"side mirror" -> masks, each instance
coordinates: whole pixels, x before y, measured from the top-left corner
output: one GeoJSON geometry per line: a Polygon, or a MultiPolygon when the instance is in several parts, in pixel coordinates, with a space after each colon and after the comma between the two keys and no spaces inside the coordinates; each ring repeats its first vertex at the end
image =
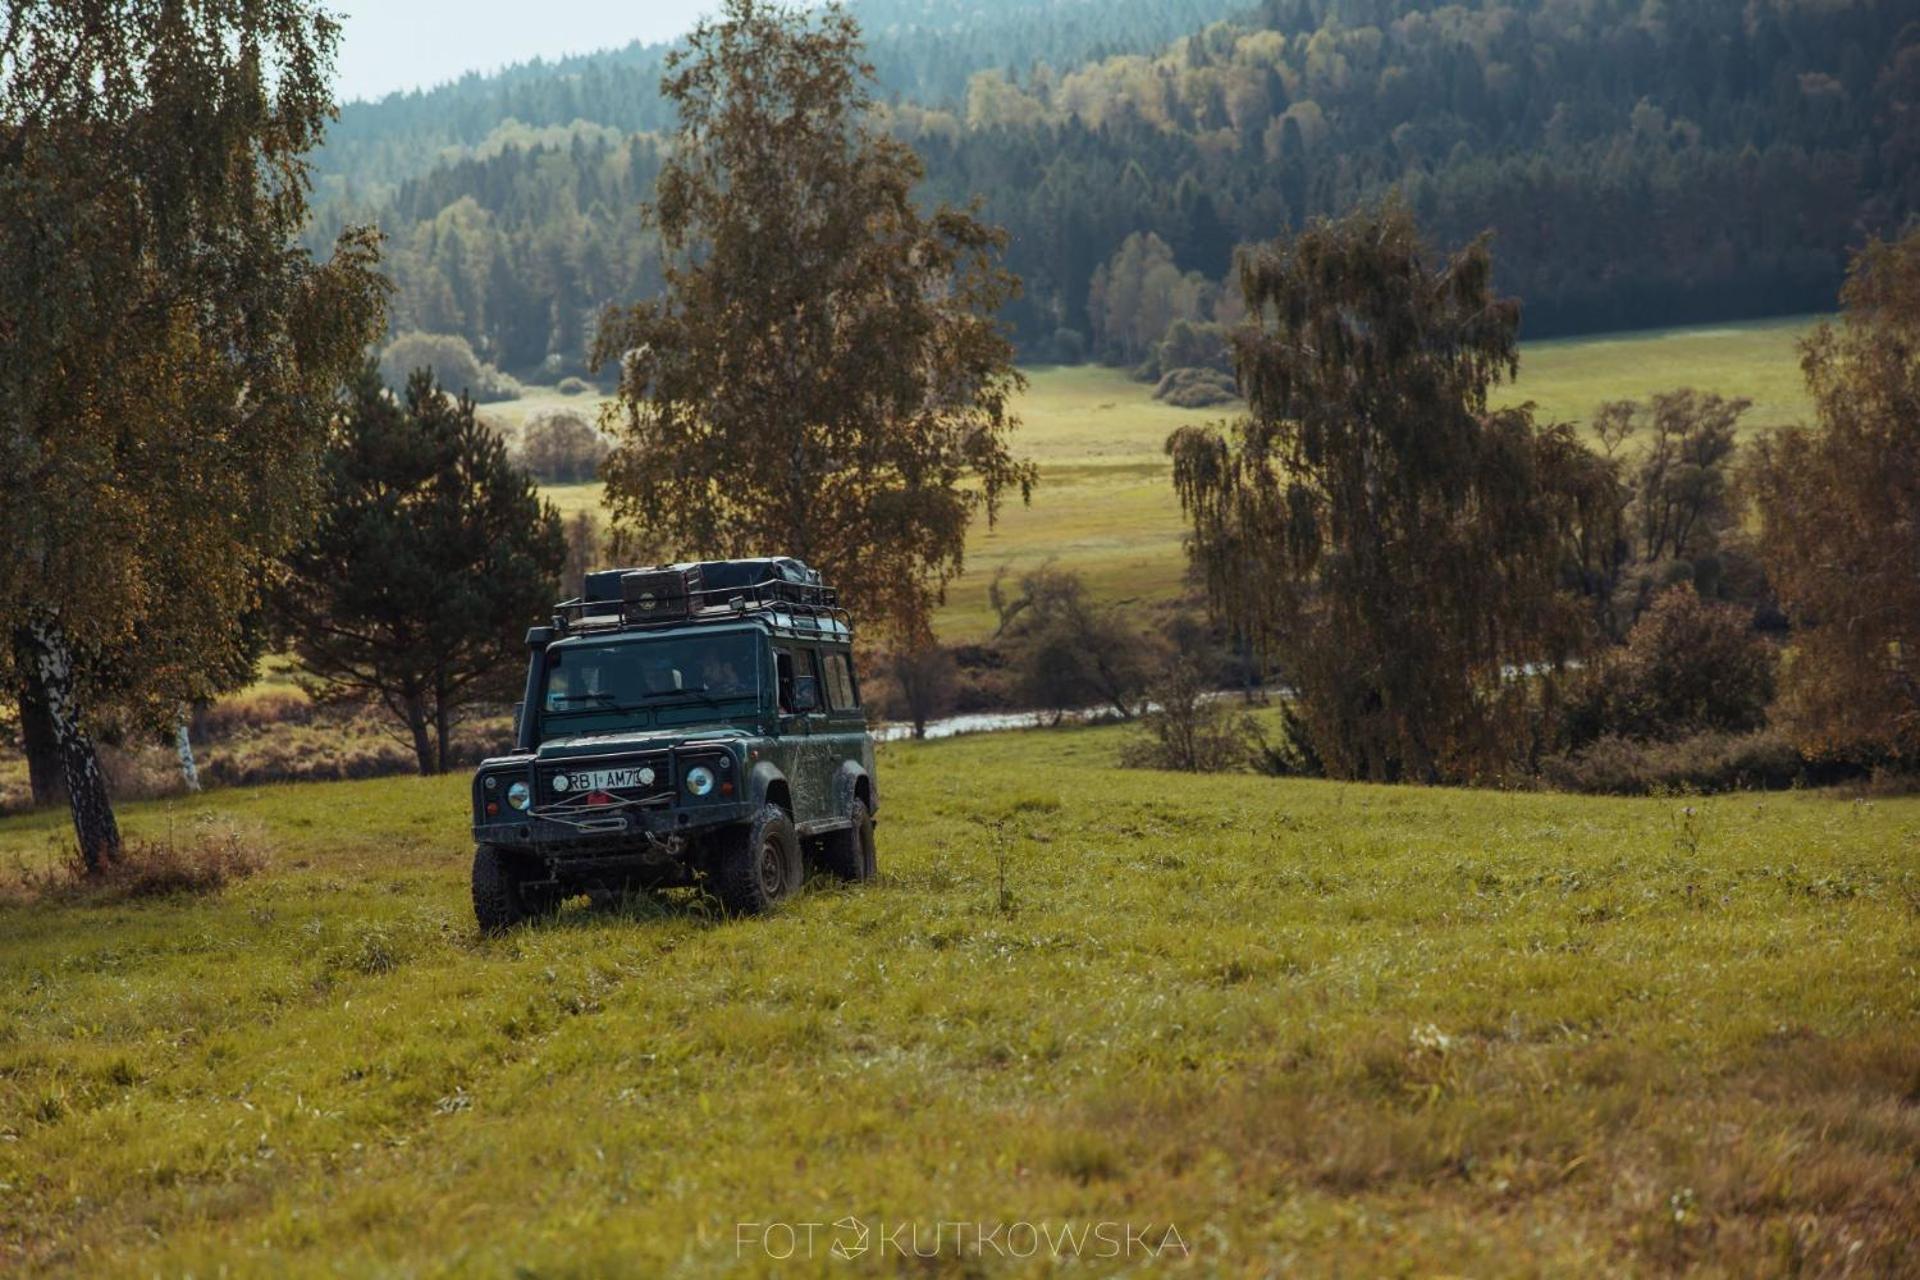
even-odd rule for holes
{"type": "Polygon", "coordinates": [[[793,712],[798,713],[807,713],[820,710],[820,693],[817,678],[810,676],[801,676],[793,679],[791,696],[793,712]]]}
{"type": "Polygon", "coordinates": [[[523,725],[525,702],[517,702],[513,708],[513,733],[515,744],[519,742],[523,725]]]}

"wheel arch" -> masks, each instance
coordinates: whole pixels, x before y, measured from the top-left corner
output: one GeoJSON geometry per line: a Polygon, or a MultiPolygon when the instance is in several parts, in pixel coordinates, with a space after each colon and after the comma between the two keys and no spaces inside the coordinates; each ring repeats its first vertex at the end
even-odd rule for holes
{"type": "Polygon", "coordinates": [[[790,783],[784,774],[771,761],[760,761],[754,765],[749,776],[748,797],[756,807],[768,804],[778,805],[791,815],[794,811],[790,783]]]}
{"type": "Polygon", "coordinates": [[[842,763],[835,776],[834,799],[837,813],[843,815],[850,812],[853,801],[857,799],[864,803],[870,814],[877,810],[876,793],[871,775],[859,761],[847,760],[842,763]]]}

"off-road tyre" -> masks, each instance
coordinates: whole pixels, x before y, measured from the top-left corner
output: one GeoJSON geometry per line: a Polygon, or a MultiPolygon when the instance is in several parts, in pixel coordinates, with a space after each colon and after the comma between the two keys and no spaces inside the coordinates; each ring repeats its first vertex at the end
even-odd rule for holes
{"type": "Polygon", "coordinates": [[[712,889],[729,915],[753,915],[765,913],[798,891],[804,879],[804,865],[796,832],[788,813],[776,805],[766,805],[748,822],[725,832],[717,841],[711,862],[712,889]]]}
{"type": "Polygon", "coordinates": [[[878,872],[873,818],[863,800],[854,799],[849,810],[850,825],[847,829],[830,833],[823,838],[819,846],[818,862],[821,869],[841,880],[855,882],[872,880],[878,872]]]}
{"type": "Polygon", "coordinates": [[[472,894],[476,920],[483,933],[502,933],[538,913],[542,905],[522,889],[522,881],[527,878],[522,863],[512,855],[490,844],[478,844],[475,851],[472,875],[472,894]]]}

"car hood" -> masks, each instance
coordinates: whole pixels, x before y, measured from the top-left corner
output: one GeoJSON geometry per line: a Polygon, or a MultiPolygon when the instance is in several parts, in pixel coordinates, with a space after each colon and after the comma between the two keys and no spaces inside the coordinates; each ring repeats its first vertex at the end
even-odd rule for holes
{"type": "Polygon", "coordinates": [[[670,732],[654,731],[637,732],[625,731],[602,732],[550,739],[540,745],[535,757],[540,761],[595,756],[663,751],[673,747],[697,743],[714,743],[724,741],[744,741],[757,736],[737,726],[718,723],[706,725],[675,725],[670,732]]]}

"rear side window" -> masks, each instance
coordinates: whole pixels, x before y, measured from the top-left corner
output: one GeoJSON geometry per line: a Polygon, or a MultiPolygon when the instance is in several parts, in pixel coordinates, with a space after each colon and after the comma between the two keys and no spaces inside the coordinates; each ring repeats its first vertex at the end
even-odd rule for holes
{"type": "Polygon", "coordinates": [[[858,705],[857,689],[854,683],[848,656],[838,652],[830,652],[825,655],[825,679],[829,705],[836,710],[847,710],[856,709],[858,705]]]}

